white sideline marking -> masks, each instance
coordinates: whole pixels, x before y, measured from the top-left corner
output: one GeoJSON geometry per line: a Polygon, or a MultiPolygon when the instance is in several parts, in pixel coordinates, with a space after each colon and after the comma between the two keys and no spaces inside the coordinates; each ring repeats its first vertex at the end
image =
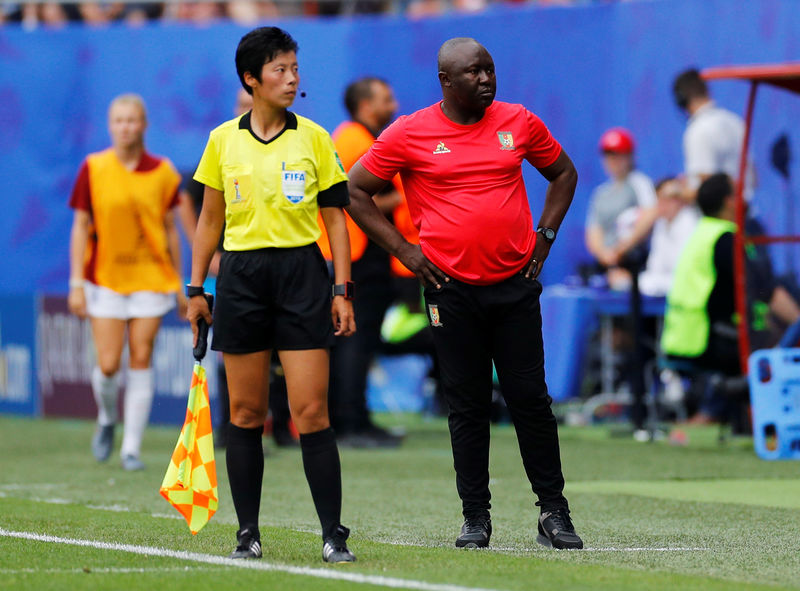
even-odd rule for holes
{"type": "Polygon", "coordinates": [[[585,547],[580,550],[563,550],[547,548],[542,546],[526,547],[503,547],[490,545],[488,548],[479,550],[484,551],[497,551],[518,553],[539,551],[546,554],[553,552],[564,552],[568,553],[579,552],[666,552],[675,551],[680,552],[703,551],[711,550],[710,548],[700,547],[599,547],[601,548],[585,547]]]}
{"type": "Polygon", "coordinates": [[[34,483],[30,484],[16,483],[10,483],[8,484],[0,484],[0,489],[9,490],[21,490],[25,491],[36,488],[43,489],[56,489],[63,485],[52,483],[34,483]]]}
{"type": "Polygon", "coordinates": [[[605,548],[584,548],[582,552],[658,552],[683,551],[687,552],[698,551],[707,551],[711,548],[701,547],[640,547],[620,548],[609,547],[605,548]]]}
{"type": "Polygon", "coordinates": [[[67,568],[59,569],[55,568],[45,569],[24,568],[18,569],[0,569],[0,574],[6,574],[10,575],[17,574],[107,574],[111,573],[115,574],[173,572],[191,572],[219,570],[221,566],[198,566],[151,568],[99,567],[75,568],[67,568]]]}
{"type": "MultiPolygon", "coordinates": [[[[150,516],[154,518],[172,519],[181,520],[185,519],[181,514],[177,513],[165,514],[167,513],[151,513],[150,516]]],[[[232,521],[228,524],[234,524],[232,521]]]]}
{"type": "Polygon", "coordinates": [[[130,512],[130,508],[120,505],[100,505],[88,504],[84,506],[89,509],[98,510],[108,511],[115,512],[130,512]]]}
{"type": "Polygon", "coordinates": [[[393,588],[412,589],[423,591],[497,591],[492,589],[458,586],[460,585],[430,583],[406,579],[344,572],[330,569],[292,566],[252,560],[236,560],[218,556],[153,547],[95,541],[91,540],[66,538],[29,532],[17,532],[0,528],[0,536],[45,542],[72,545],[107,550],[127,552],[141,555],[173,558],[209,564],[278,572],[326,579],[341,580],[354,583],[367,584],[393,588]]]}

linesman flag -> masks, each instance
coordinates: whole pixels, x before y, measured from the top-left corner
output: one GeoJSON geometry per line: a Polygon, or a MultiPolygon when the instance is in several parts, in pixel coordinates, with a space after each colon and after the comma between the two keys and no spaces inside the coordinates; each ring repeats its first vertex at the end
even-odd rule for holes
{"type": "MultiPolygon", "coordinates": [[[[186,520],[192,534],[196,534],[210,519],[218,508],[218,492],[207,379],[205,370],[200,363],[206,353],[208,326],[202,318],[198,321],[198,340],[193,352],[195,361],[188,401],[185,421],[159,492],[186,520]]],[[[206,294],[210,309],[213,304],[213,296],[206,294]]]]}

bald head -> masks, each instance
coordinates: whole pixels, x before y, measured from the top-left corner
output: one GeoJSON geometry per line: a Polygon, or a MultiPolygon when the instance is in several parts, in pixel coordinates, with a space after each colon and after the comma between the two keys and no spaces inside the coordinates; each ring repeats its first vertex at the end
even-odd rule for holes
{"type": "Polygon", "coordinates": [[[477,48],[486,49],[473,38],[463,37],[459,37],[450,39],[442,44],[438,52],[437,63],[439,72],[445,72],[450,73],[455,63],[460,60],[466,50],[473,50],[477,48]]]}
{"type": "Polygon", "coordinates": [[[438,76],[442,90],[444,111],[446,115],[456,122],[473,122],[481,118],[485,109],[493,102],[496,90],[496,79],[493,59],[487,49],[473,38],[453,38],[443,44],[438,53],[438,76]]]}

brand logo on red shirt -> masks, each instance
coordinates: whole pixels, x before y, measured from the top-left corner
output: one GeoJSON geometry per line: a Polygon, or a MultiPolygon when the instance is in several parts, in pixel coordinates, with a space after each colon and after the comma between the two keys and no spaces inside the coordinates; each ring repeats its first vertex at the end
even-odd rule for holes
{"type": "Polygon", "coordinates": [[[501,150],[516,150],[512,133],[508,131],[499,131],[497,133],[500,143],[501,150]]]}
{"type": "Polygon", "coordinates": [[[440,141],[437,146],[435,150],[434,149],[433,154],[439,154],[450,153],[451,151],[445,145],[443,141],[440,141]]]}

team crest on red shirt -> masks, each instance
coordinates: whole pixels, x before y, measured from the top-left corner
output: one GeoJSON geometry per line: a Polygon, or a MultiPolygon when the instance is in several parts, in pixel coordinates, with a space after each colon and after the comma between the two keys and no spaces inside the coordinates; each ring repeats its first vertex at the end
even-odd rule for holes
{"type": "Polygon", "coordinates": [[[499,131],[497,133],[500,143],[501,150],[516,150],[512,133],[508,131],[499,131]]]}
{"type": "Polygon", "coordinates": [[[428,304],[429,311],[430,323],[432,327],[439,327],[443,326],[439,314],[438,305],[434,304],[428,304]]]}

